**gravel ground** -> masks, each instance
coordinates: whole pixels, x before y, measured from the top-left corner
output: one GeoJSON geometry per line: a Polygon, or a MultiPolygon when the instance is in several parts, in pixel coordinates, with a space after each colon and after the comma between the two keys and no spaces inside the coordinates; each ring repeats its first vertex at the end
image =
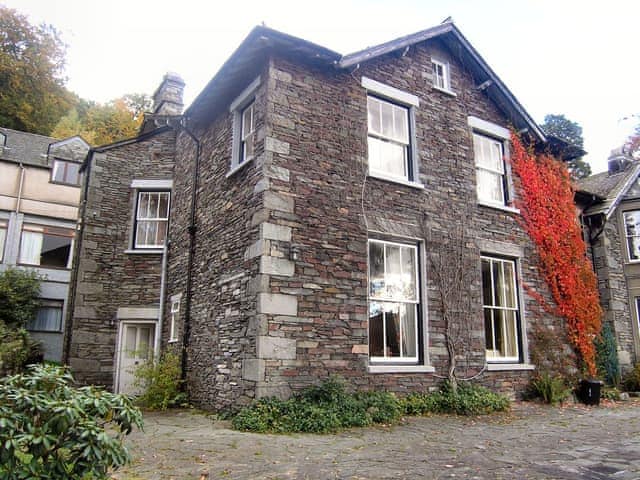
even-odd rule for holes
{"type": "Polygon", "coordinates": [[[112,478],[120,480],[218,479],[395,479],[410,478],[433,479],[610,479],[623,480],[640,479],[640,402],[636,400],[597,407],[551,407],[530,403],[515,403],[510,413],[468,418],[450,416],[408,417],[399,425],[350,430],[334,435],[270,435],[243,433],[230,430],[228,422],[217,421],[204,414],[186,410],[145,414],[145,432],[135,432],[126,439],[134,458],[133,464],[116,472],[112,478]]]}

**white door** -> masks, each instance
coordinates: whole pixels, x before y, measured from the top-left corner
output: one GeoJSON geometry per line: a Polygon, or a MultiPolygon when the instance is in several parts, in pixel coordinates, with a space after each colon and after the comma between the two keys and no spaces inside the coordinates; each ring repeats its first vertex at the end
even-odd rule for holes
{"type": "Polygon", "coordinates": [[[134,372],[136,368],[152,356],[155,337],[155,325],[151,323],[123,323],[121,333],[120,342],[119,359],[118,392],[132,395],[136,395],[138,389],[134,386],[134,372]]]}

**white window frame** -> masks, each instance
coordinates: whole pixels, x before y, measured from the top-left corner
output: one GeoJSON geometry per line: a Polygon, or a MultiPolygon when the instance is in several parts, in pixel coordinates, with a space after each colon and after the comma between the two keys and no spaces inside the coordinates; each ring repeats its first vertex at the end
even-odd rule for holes
{"type": "MultiPolygon", "coordinates": [[[[370,351],[369,359],[371,364],[410,364],[417,365],[420,361],[420,339],[422,334],[421,303],[421,287],[420,283],[421,277],[419,269],[419,255],[420,251],[419,246],[415,243],[403,243],[369,238],[367,245],[367,252],[369,252],[371,243],[377,243],[386,246],[392,246],[412,249],[414,253],[414,270],[415,300],[408,299],[400,300],[396,298],[378,297],[372,297],[370,285],[371,277],[371,260],[368,254],[368,280],[367,284],[369,312],[371,312],[371,303],[377,303],[398,304],[411,305],[414,310],[415,345],[414,346],[415,356],[410,357],[402,356],[396,357],[384,355],[385,356],[372,356],[370,351]]],[[[383,312],[383,345],[386,345],[386,323],[383,312]]],[[[386,247],[384,250],[384,264],[386,270],[386,247]]],[[[402,342],[398,342],[401,353],[402,353],[402,342]]],[[[402,322],[398,322],[401,330],[402,322]]],[[[372,343],[369,337],[369,345],[372,343]]]]}
{"type": "Polygon", "coordinates": [[[169,343],[174,343],[178,341],[177,332],[177,325],[179,313],[180,311],[182,294],[179,294],[171,296],[170,316],[169,343]]]}
{"type": "MultiPolygon", "coordinates": [[[[492,312],[496,310],[514,312],[514,325],[516,356],[500,356],[499,351],[495,347],[491,349],[486,347],[486,359],[487,363],[506,363],[513,364],[522,362],[522,353],[525,347],[523,339],[522,318],[520,304],[520,292],[517,280],[518,273],[518,263],[516,259],[486,254],[481,255],[481,262],[489,261],[490,263],[492,297],[495,298],[495,291],[496,285],[493,276],[493,263],[500,263],[502,267],[504,276],[504,264],[509,262],[512,266],[513,277],[510,279],[512,283],[511,287],[513,294],[514,307],[494,305],[485,305],[483,296],[482,300],[483,310],[483,325],[486,320],[484,316],[484,312],[489,308],[492,312]]],[[[491,331],[494,332],[494,320],[492,319],[491,331]]],[[[504,324],[502,324],[502,332],[506,331],[504,324]]],[[[481,279],[482,292],[484,292],[484,286],[481,279]]],[[[486,332],[487,328],[486,323],[484,326],[486,332]]],[[[485,338],[485,347],[488,339],[485,338]]],[[[504,290],[502,295],[505,296],[504,290]]],[[[492,333],[492,341],[494,336],[492,333]]]]}
{"type": "MultiPolygon", "coordinates": [[[[136,190],[136,196],[133,235],[133,246],[135,250],[156,250],[164,248],[168,234],[170,210],[171,208],[171,191],[167,190],[136,190]],[[140,213],[141,199],[143,195],[154,195],[152,194],[163,195],[167,194],[167,209],[166,216],[162,216],[158,215],[154,217],[141,217],[140,213]],[[165,225],[165,235],[162,243],[147,244],[145,243],[139,243],[138,232],[138,227],[141,222],[146,222],[159,224],[164,223],[165,225]]],[[[158,207],[159,209],[160,202],[158,202],[158,207]]]]}
{"type": "MultiPolygon", "coordinates": [[[[622,212],[622,218],[624,230],[625,241],[625,245],[627,257],[629,263],[636,263],[640,262],[640,256],[637,258],[632,258],[632,250],[629,242],[636,238],[640,242],[640,229],[637,234],[629,235],[627,229],[627,221],[626,214],[630,214],[637,213],[640,218],[640,209],[633,209],[631,210],[627,210],[622,212]]],[[[637,225],[640,227],[640,221],[637,225]]]]}
{"type": "Polygon", "coordinates": [[[258,76],[242,91],[230,105],[229,110],[232,116],[232,146],[231,159],[229,171],[226,176],[229,177],[248,164],[255,158],[255,149],[257,145],[256,118],[256,92],[261,83],[261,77],[258,76]],[[243,112],[248,108],[252,108],[252,131],[247,135],[243,130],[243,112]],[[253,136],[253,144],[254,154],[248,157],[245,156],[245,150],[243,146],[248,139],[248,135],[253,136]]]}
{"type": "MultiPolygon", "coordinates": [[[[369,117],[368,104],[369,97],[398,106],[407,110],[408,120],[408,144],[406,150],[405,168],[407,174],[403,176],[399,176],[383,171],[373,170],[369,164],[368,172],[370,176],[399,183],[413,187],[423,188],[419,181],[419,161],[416,134],[415,109],[419,106],[419,98],[415,95],[411,94],[374,80],[367,77],[362,77],[362,86],[367,90],[367,119],[369,117]]],[[[376,134],[372,134],[367,120],[367,141],[371,135],[372,138],[381,137],[376,134]]]]}
{"type": "Polygon", "coordinates": [[[451,86],[450,71],[450,67],[448,63],[437,59],[432,59],[432,71],[433,87],[438,90],[455,96],[455,94],[452,90],[451,86]],[[438,67],[442,71],[442,75],[439,75],[437,71],[438,67]]]}
{"type": "Polygon", "coordinates": [[[81,182],[81,172],[80,174],[81,163],[63,159],[54,158],[51,170],[50,182],[53,183],[71,186],[80,186],[81,182]],[[56,173],[63,169],[63,177],[66,177],[67,171],[69,165],[73,165],[77,166],[78,170],[76,178],[76,182],[69,182],[64,179],[60,180],[56,179],[56,173]]]}

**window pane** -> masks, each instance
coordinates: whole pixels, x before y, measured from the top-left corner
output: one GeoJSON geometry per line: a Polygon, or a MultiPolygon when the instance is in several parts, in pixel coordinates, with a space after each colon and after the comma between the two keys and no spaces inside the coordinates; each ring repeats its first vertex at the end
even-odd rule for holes
{"type": "Polygon", "coordinates": [[[159,202],[159,218],[168,219],[169,209],[169,194],[166,192],[162,193],[160,193],[159,202]]]}
{"type": "Polygon", "coordinates": [[[139,200],[137,218],[148,218],[149,210],[149,193],[141,192],[139,195],[139,200]]]}
{"type": "Polygon", "coordinates": [[[514,266],[513,262],[509,261],[505,261],[503,264],[504,273],[505,301],[505,306],[511,308],[515,308],[516,306],[515,278],[514,266]]]}
{"type": "Polygon", "coordinates": [[[385,102],[381,102],[381,117],[382,129],[381,133],[386,137],[393,138],[393,107],[391,103],[385,102]]]}
{"type": "Polygon", "coordinates": [[[79,183],[79,174],[80,164],[76,163],[68,162],[67,165],[65,179],[65,183],[76,185],[79,183]]]}
{"type": "Polygon", "coordinates": [[[417,301],[416,282],[416,278],[415,249],[410,247],[401,247],[402,265],[403,299],[417,301]]]}
{"type": "Polygon", "coordinates": [[[492,281],[491,276],[491,262],[486,259],[482,259],[482,275],[483,297],[483,305],[488,306],[492,306],[493,304],[492,281]]]}
{"type": "Polygon", "coordinates": [[[385,357],[400,357],[400,327],[399,304],[384,304],[385,314],[385,357]]]}
{"type": "Polygon", "coordinates": [[[396,106],[394,109],[394,138],[399,141],[407,144],[409,143],[408,130],[408,110],[404,108],[396,106]]]}
{"type": "Polygon", "coordinates": [[[376,99],[372,97],[368,97],[368,124],[370,132],[381,134],[380,108],[380,102],[376,99]]]}
{"type": "Polygon", "coordinates": [[[62,330],[62,302],[59,301],[60,305],[44,306],[39,308],[36,315],[36,318],[27,323],[27,329],[34,331],[45,331],[58,332],[62,330]]]}
{"type": "Polygon", "coordinates": [[[632,211],[628,212],[624,212],[624,216],[626,232],[628,236],[636,235],[640,235],[640,211],[632,211]]]}
{"type": "Polygon", "coordinates": [[[404,304],[400,308],[402,327],[402,357],[417,357],[416,349],[417,347],[417,333],[416,310],[416,305],[404,304]]]}
{"type": "Polygon", "coordinates": [[[633,237],[627,237],[627,241],[629,252],[629,256],[630,260],[636,260],[640,259],[640,238],[638,235],[633,237]]]}
{"type": "Polygon", "coordinates": [[[477,169],[477,189],[478,199],[494,203],[504,203],[503,186],[503,179],[502,175],[480,169],[477,169]]]}
{"type": "Polygon", "coordinates": [[[383,325],[384,315],[381,303],[372,302],[370,303],[369,324],[369,355],[375,357],[384,357],[384,330],[383,325]]]}
{"type": "Polygon", "coordinates": [[[385,298],[401,300],[403,299],[403,285],[401,272],[400,255],[400,247],[392,245],[385,245],[386,253],[386,258],[385,269],[386,273],[385,278],[386,289],[384,294],[385,298]]]}
{"type": "Polygon", "coordinates": [[[67,268],[69,261],[71,250],[72,238],[68,237],[44,234],[42,237],[42,248],[40,258],[40,265],[61,268],[67,268]]]}
{"type": "Polygon", "coordinates": [[[19,258],[19,263],[33,265],[40,265],[40,256],[42,248],[43,234],[38,232],[23,231],[21,237],[20,253],[19,258]]]}
{"type": "Polygon", "coordinates": [[[493,320],[493,312],[491,308],[485,308],[484,311],[485,328],[485,332],[486,350],[489,352],[494,350],[493,320]]]}
{"type": "Polygon", "coordinates": [[[384,298],[385,281],[384,276],[384,244],[376,242],[369,242],[369,293],[371,297],[384,298]]]}
{"type": "Polygon", "coordinates": [[[503,336],[501,341],[502,349],[501,354],[506,357],[518,357],[517,340],[516,315],[515,311],[503,311],[502,314],[503,325],[501,329],[503,336]]]}
{"type": "Polygon", "coordinates": [[[148,193],[148,208],[147,212],[143,217],[150,218],[158,218],[159,208],[159,193],[148,193]]]}
{"type": "Polygon", "coordinates": [[[476,165],[501,173],[504,173],[504,163],[502,153],[502,146],[500,142],[478,134],[474,134],[474,149],[476,165]]]}

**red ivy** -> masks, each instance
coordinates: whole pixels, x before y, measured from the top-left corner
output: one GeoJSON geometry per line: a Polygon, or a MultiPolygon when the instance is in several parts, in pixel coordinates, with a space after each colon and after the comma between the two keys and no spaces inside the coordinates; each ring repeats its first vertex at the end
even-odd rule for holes
{"type": "Polygon", "coordinates": [[[597,280],[586,254],[586,248],[577,218],[574,202],[574,194],[567,166],[548,155],[535,155],[526,150],[518,136],[512,133],[512,150],[511,160],[512,168],[520,180],[520,197],[515,203],[522,213],[524,227],[536,246],[541,261],[540,270],[549,287],[556,304],[558,313],[566,319],[569,340],[580,355],[589,374],[594,377],[596,373],[594,338],[600,333],[602,313],[597,286],[597,280]]]}

